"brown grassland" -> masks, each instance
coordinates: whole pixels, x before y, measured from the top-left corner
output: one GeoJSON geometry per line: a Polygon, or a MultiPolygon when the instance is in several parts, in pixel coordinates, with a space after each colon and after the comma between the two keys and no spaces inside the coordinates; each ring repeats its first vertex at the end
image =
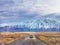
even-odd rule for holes
{"type": "Polygon", "coordinates": [[[37,37],[36,38],[43,42],[53,45],[58,45],[56,44],[60,43],[60,32],[22,32],[24,33],[18,32],[0,32],[0,43],[3,44],[8,44],[18,39],[23,39],[28,36],[32,34],[33,34],[37,37]]]}

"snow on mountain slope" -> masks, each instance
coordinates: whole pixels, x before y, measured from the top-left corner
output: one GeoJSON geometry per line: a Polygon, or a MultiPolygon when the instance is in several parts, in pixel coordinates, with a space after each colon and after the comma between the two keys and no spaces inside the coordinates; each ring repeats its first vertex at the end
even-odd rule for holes
{"type": "Polygon", "coordinates": [[[10,26],[8,27],[12,26],[13,27],[17,25],[17,26],[25,28],[25,27],[30,28],[60,28],[60,21],[59,23],[60,20],[56,20],[56,17],[60,16],[57,14],[49,14],[49,15],[37,17],[32,19],[32,20],[25,21],[21,22],[13,23],[8,23],[0,24],[0,28],[2,25],[2,27],[6,26],[10,26]]]}
{"type": "Polygon", "coordinates": [[[42,20],[41,18],[34,20],[32,20],[31,24],[32,28],[34,24],[34,27],[41,28],[41,27],[46,28],[54,28],[52,27],[58,28],[60,25],[60,23],[53,19],[42,18],[42,20]]]}

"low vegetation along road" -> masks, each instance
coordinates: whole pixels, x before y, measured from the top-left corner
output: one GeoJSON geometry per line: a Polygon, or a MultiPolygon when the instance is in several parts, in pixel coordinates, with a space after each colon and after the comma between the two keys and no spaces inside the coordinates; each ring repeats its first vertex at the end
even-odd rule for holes
{"type": "Polygon", "coordinates": [[[39,40],[34,36],[30,36],[28,37],[24,38],[26,39],[19,40],[19,39],[9,44],[10,45],[49,45],[39,40]]]}
{"type": "Polygon", "coordinates": [[[7,33],[9,34],[5,33],[1,33],[0,36],[0,45],[60,45],[60,33],[42,33],[44,34],[40,33],[7,33]]]}

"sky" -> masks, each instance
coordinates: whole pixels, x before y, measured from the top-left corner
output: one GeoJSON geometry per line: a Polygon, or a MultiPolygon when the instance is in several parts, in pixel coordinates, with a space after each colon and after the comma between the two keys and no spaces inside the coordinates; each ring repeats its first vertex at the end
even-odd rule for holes
{"type": "Polygon", "coordinates": [[[53,13],[59,13],[60,15],[60,0],[0,0],[0,24],[3,23],[15,22],[19,22],[33,19],[34,17],[43,16],[53,13]]]}

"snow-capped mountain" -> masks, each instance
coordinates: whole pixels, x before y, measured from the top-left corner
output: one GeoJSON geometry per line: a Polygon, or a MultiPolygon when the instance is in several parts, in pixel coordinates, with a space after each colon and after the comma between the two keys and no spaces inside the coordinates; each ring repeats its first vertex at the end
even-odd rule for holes
{"type": "Polygon", "coordinates": [[[14,23],[8,23],[0,24],[0,30],[5,30],[14,31],[12,30],[21,31],[53,31],[53,30],[55,31],[59,31],[60,29],[60,20],[57,20],[56,17],[60,15],[55,15],[55,16],[51,14],[51,15],[42,16],[33,18],[34,19],[26,21],[14,23]]]}
{"type": "Polygon", "coordinates": [[[60,23],[57,21],[53,19],[43,18],[38,18],[40,19],[33,20],[30,22],[29,22],[31,26],[29,27],[34,27],[39,28],[43,27],[44,28],[51,28],[55,27],[56,28],[60,26],[60,23]]]}

